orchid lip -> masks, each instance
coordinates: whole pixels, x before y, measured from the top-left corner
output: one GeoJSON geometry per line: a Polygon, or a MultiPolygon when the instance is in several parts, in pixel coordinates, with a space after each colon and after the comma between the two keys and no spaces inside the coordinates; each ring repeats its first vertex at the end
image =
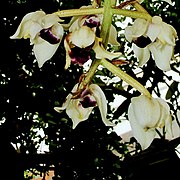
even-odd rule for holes
{"type": "Polygon", "coordinates": [[[132,41],[139,47],[142,48],[144,48],[151,43],[151,41],[149,37],[139,36],[141,37],[139,37],[135,40],[132,41]]]}
{"type": "Polygon", "coordinates": [[[85,20],[84,25],[85,25],[91,28],[100,26],[100,22],[99,19],[94,16],[91,16],[89,17],[85,20]],[[94,19],[93,20],[93,18],[94,18],[94,19]]]}
{"type": "Polygon", "coordinates": [[[90,47],[83,48],[75,47],[73,48],[72,48],[70,53],[69,55],[71,58],[71,60],[73,64],[77,64],[82,65],[90,59],[89,48],[90,47]]]}
{"type": "Polygon", "coordinates": [[[97,101],[92,100],[89,96],[85,96],[81,102],[80,100],[80,102],[83,107],[83,108],[94,107],[95,107],[97,103],[95,102],[97,101]]]}
{"type": "Polygon", "coordinates": [[[40,32],[40,37],[45,40],[51,44],[56,44],[60,42],[60,39],[51,32],[50,28],[46,29],[42,29],[40,32]]]}

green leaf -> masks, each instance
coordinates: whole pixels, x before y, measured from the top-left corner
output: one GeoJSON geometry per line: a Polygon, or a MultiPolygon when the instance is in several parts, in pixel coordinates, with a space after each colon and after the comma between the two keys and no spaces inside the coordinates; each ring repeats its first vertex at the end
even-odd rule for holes
{"type": "Polygon", "coordinates": [[[175,81],[169,86],[168,92],[167,90],[166,97],[164,98],[169,99],[170,99],[175,92],[177,91],[179,82],[175,81]]]}

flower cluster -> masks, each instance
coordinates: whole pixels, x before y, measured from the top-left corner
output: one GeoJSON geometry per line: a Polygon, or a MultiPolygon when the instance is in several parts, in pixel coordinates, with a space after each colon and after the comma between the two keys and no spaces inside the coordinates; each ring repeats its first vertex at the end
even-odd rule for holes
{"type": "MultiPolygon", "coordinates": [[[[101,33],[103,24],[103,19],[105,14],[100,13],[94,14],[89,13],[85,15],[84,14],[72,17],[71,21],[67,24],[63,24],[63,20],[59,17],[58,13],[48,14],[42,11],[35,11],[24,16],[15,34],[10,37],[12,39],[29,38],[39,67],[41,68],[45,62],[53,56],[57,50],[63,39],[66,53],[66,59],[65,70],[72,64],[77,64],[81,66],[89,60],[92,59],[92,50],[95,55],[94,61],[101,60],[101,64],[103,65],[113,73],[129,83],[131,85],[142,93],[139,97],[132,98],[128,111],[128,116],[134,136],[141,145],[143,149],[147,149],[158,132],[161,133],[163,131],[171,136],[171,122],[172,122],[169,105],[165,101],[159,98],[153,98],[151,95],[141,84],[111,63],[111,60],[118,59],[122,56],[122,52],[112,52],[107,50],[103,43],[103,38],[108,38],[107,39],[109,44],[116,46],[120,46],[117,40],[117,32],[115,27],[110,23],[107,37],[102,37],[101,33]]],[[[144,65],[149,60],[151,55],[159,69],[163,71],[167,71],[171,69],[170,62],[173,56],[173,53],[177,36],[176,30],[170,25],[164,22],[161,17],[157,16],[151,17],[151,20],[147,19],[140,17],[136,17],[134,24],[125,28],[125,36],[128,41],[133,43],[133,50],[139,61],[139,66],[144,65]]],[[[107,119],[107,100],[102,90],[97,84],[93,84],[90,82],[91,78],[94,74],[95,70],[90,69],[87,78],[89,78],[88,82],[84,83],[83,80],[75,85],[71,92],[67,97],[62,106],[53,108],[58,112],[66,110],[67,115],[73,120],[73,130],[81,122],[88,119],[94,107],[98,106],[104,124],[108,126],[114,126],[114,124],[107,119]]],[[[83,6],[78,10],[91,10],[92,6],[83,6]]],[[[171,0],[165,0],[167,3],[172,4],[171,0]]],[[[138,1],[139,6],[144,1],[138,1]]],[[[128,10],[126,14],[131,15],[128,10]]],[[[109,6],[109,10],[113,7],[109,6]]],[[[135,14],[136,12],[131,13],[135,14]]]]}
{"type": "MultiPolygon", "coordinates": [[[[62,20],[55,14],[46,14],[42,11],[37,11],[26,14],[23,18],[15,34],[10,37],[12,39],[19,39],[23,38],[25,39],[30,38],[30,44],[33,45],[33,51],[37,60],[40,69],[46,61],[50,59],[55,53],[63,38],[65,30],[68,30],[68,33],[64,39],[64,45],[66,52],[66,61],[65,70],[69,67],[71,63],[76,64],[82,65],[90,59],[91,59],[91,50],[94,51],[97,59],[106,58],[110,60],[118,57],[122,55],[122,52],[112,53],[105,49],[102,44],[102,40],[100,37],[100,30],[102,22],[102,15],[81,16],[72,23],[68,29],[66,24],[62,24],[63,20],[62,20]]],[[[109,43],[115,45],[119,45],[116,39],[117,35],[117,31],[113,25],[111,25],[110,35],[109,39],[109,43]]],[[[89,7],[81,7],[84,8],[90,8],[89,7]]],[[[75,20],[73,16],[72,21],[75,20]]]]}

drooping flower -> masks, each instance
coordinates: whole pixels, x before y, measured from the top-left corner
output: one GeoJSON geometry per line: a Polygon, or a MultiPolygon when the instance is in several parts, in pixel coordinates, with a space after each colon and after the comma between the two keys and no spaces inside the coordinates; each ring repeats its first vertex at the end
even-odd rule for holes
{"type": "Polygon", "coordinates": [[[172,136],[172,120],[170,112],[170,108],[166,102],[163,99],[159,98],[149,98],[143,95],[140,95],[140,96],[132,98],[131,103],[128,109],[128,116],[130,124],[132,129],[133,135],[141,145],[142,149],[144,149],[148,148],[157,134],[157,129],[161,134],[164,130],[165,132],[165,136],[172,136]]]}
{"type": "MultiPolygon", "coordinates": [[[[66,50],[66,61],[65,70],[69,67],[71,63],[82,65],[90,59],[91,59],[91,50],[94,50],[96,58],[100,58],[99,57],[103,58],[112,59],[120,56],[123,54],[119,52],[117,53],[112,53],[107,51],[103,46],[101,42],[100,33],[102,21],[102,15],[89,15],[87,16],[81,16],[77,18],[73,17],[71,21],[73,22],[68,25],[66,24],[63,25],[66,30],[69,30],[69,34],[66,37],[64,41],[64,46],[66,50]],[[100,49],[100,54],[99,52],[100,49]],[[101,54],[100,56],[98,55],[101,54]]],[[[111,24],[110,30],[109,43],[113,45],[119,45],[119,44],[116,39],[117,37],[117,32],[114,26],[112,25],[111,24]]],[[[82,7],[85,8],[90,8],[89,6],[87,7],[82,7]]]]}
{"type": "Polygon", "coordinates": [[[115,125],[106,118],[107,114],[107,103],[106,98],[103,92],[99,86],[95,84],[91,84],[87,87],[81,92],[80,96],[74,98],[74,96],[73,94],[77,92],[79,84],[76,84],[73,88],[71,93],[67,96],[66,100],[63,104],[62,107],[54,107],[54,108],[57,112],[61,112],[61,111],[66,109],[66,112],[68,116],[72,119],[73,123],[73,129],[81,122],[87,120],[92,111],[94,107],[98,106],[100,111],[101,116],[103,123],[107,126],[113,126],[115,125]]]}
{"type": "Polygon", "coordinates": [[[139,66],[143,65],[148,61],[150,57],[150,53],[152,53],[153,58],[158,68],[164,71],[167,71],[171,69],[170,66],[170,62],[173,56],[175,43],[177,37],[177,33],[175,29],[170,25],[164,22],[163,22],[161,18],[157,16],[153,16],[151,22],[149,22],[143,19],[137,19],[135,20],[133,25],[132,26],[128,26],[125,30],[125,35],[126,39],[130,42],[133,42],[133,49],[135,54],[139,61],[139,66]]]}
{"type": "Polygon", "coordinates": [[[59,22],[63,22],[62,21],[57,15],[53,14],[45,14],[45,12],[41,11],[34,11],[36,12],[32,12],[25,15],[22,20],[15,33],[15,34],[10,37],[12,39],[19,39],[23,38],[25,39],[29,38],[30,40],[30,44],[33,45],[33,51],[37,60],[39,68],[40,67],[42,67],[44,63],[52,57],[56,51],[62,39],[64,32],[64,30],[62,26],[59,22]]]}
{"type": "Polygon", "coordinates": [[[74,33],[70,33],[66,36],[64,41],[64,45],[66,52],[66,62],[65,69],[66,69],[70,66],[71,62],[74,64],[79,64],[80,66],[82,65],[90,59],[90,52],[92,48],[93,44],[95,40],[95,35],[93,31],[88,27],[87,26],[83,26],[83,27],[79,29],[74,31],[74,33]]]}
{"type": "MultiPolygon", "coordinates": [[[[86,26],[92,29],[98,38],[99,36],[100,38],[100,33],[102,24],[103,16],[102,14],[99,14],[95,15],[81,16],[75,20],[70,26],[69,28],[69,32],[73,32],[78,29],[79,29],[83,26],[86,26]]],[[[110,29],[110,33],[109,37],[108,42],[113,45],[117,45],[121,44],[117,41],[117,34],[118,34],[116,29],[111,23],[110,29]]]]}
{"type": "Polygon", "coordinates": [[[64,41],[64,46],[66,50],[66,62],[65,69],[67,69],[70,65],[71,63],[75,64],[79,64],[81,66],[86,62],[91,59],[91,51],[93,50],[95,53],[95,57],[98,59],[106,58],[110,60],[120,57],[122,54],[121,52],[117,52],[113,53],[108,51],[104,48],[102,43],[102,39],[95,36],[94,35],[88,27],[84,26],[78,30],[76,31],[81,31],[81,33],[77,33],[81,37],[75,36],[77,38],[73,39],[74,35],[73,32],[66,36],[66,37],[64,41]],[[81,39],[82,36],[86,37],[87,35],[87,41],[82,41],[84,38],[81,39]],[[88,34],[89,32],[89,36],[88,34]]]}

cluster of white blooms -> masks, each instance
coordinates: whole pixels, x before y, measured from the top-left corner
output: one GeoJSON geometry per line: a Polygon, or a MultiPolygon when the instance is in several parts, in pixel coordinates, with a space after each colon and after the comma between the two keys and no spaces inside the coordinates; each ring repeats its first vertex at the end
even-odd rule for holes
{"type": "MultiPolygon", "coordinates": [[[[110,60],[121,57],[122,53],[120,52],[109,52],[103,45],[103,40],[100,36],[102,26],[103,14],[82,15],[73,17],[69,24],[63,24],[63,20],[55,13],[51,14],[47,14],[42,11],[35,11],[25,15],[15,33],[15,34],[10,37],[11,39],[30,38],[30,44],[33,45],[33,51],[37,60],[39,68],[55,54],[64,36],[64,45],[66,53],[66,61],[65,70],[72,64],[77,64],[81,66],[86,62],[91,59],[91,51],[94,51],[96,59],[105,59],[110,60]],[[64,35],[66,30],[67,32],[65,38],[64,35]]],[[[139,61],[139,66],[144,65],[149,59],[151,54],[156,63],[157,67],[164,71],[170,70],[170,62],[172,58],[177,34],[175,29],[170,25],[166,23],[159,16],[154,16],[151,20],[147,20],[137,17],[132,26],[125,27],[125,36],[128,42],[132,42],[134,52],[139,61]],[[144,38],[144,43],[140,45],[139,40],[139,39],[144,38]]],[[[134,136],[141,145],[143,149],[146,149],[151,143],[156,135],[157,130],[165,129],[166,133],[171,134],[171,118],[170,109],[167,103],[163,100],[159,98],[148,97],[143,94],[138,97],[132,98],[128,111],[128,115],[134,136]]],[[[80,88],[80,82],[74,86],[71,93],[67,97],[62,107],[55,107],[54,109],[59,112],[66,110],[67,115],[72,119],[74,128],[81,122],[87,120],[94,107],[98,106],[104,124],[108,126],[114,126],[114,124],[107,119],[107,100],[101,88],[96,84],[86,84],[86,87],[80,88]]],[[[114,45],[119,45],[117,39],[117,32],[114,26],[111,24],[109,28],[109,32],[108,43],[114,45]]],[[[165,0],[167,3],[172,4],[171,0],[165,0]]],[[[81,7],[81,9],[86,8],[91,8],[91,6],[81,7]]],[[[138,2],[142,4],[142,0],[138,2]]]]}

